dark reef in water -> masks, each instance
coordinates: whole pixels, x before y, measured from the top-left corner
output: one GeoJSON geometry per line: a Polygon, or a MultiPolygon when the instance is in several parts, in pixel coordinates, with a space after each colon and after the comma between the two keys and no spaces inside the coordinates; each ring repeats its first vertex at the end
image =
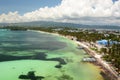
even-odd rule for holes
{"type": "Polygon", "coordinates": [[[6,61],[19,60],[25,59],[29,59],[31,56],[16,56],[6,55],[0,54],[0,62],[6,61]]]}
{"type": "MultiPolygon", "coordinates": [[[[8,51],[6,52],[13,51],[20,51],[35,50],[35,49],[42,50],[47,50],[51,51],[61,49],[66,47],[66,43],[62,42],[52,41],[54,42],[50,41],[46,41],[41,43],[41,42],[37,40],[37,37],[36,40],[35,42],[31,40],[27,41],[25,39],[24,41],[24,37],[11,36],[6,38],[9,40],[2,40],[1,38],[0,43],[0,47],[1,51],[8,51]],[[4,46],[3,43],[8,44],[14,45],[12,46],[4,46]],[[22,37],[23,39],[23,40],[19,41],[22,37]],[[55,44],[54,46],[50,46],[54,44],[55,44]],[[28,44],[29,45],[24,45],[24,44],[28,44]],[[16,40],[14,40],[15,37],[16,40]],[[17,46],[14,46],[15,45],[17,46]],[[41,45],[43,46],[40,46],[41,45]]],[[[40,36],[36,36],[38,37],[40,36]]],[[[34,40],[34,37],[33,38],[34,40]]]]}
{"type": "Polygon", "coordinates": [[[59,64],[54,67],[56,68],[61,68],[62,66],[63,65],[59,64]]]}
{"type": "Polygon", "coordinates": [[[52,59],[48,59],[46,60],[53,61],[57,61],[61,64],[63,65],[68,64],[63,60],[65,59],[59,58],[50,58],[52,59]]]}
{"type": "Polygon", "coordinates": [[[28,75],[21,75],[20,74],[19,79],[23,79],[26,80],[24,79],[36,80],[40,80],[44,78],[43,76],[35,76],[34,72],[36,71],[30,71],[26,74],[28,75]]]}
{"type": "Polygon", "coordinates": [[[18,60],[22,60],[27,59],[25,60],[29,59],[34,60],[39,60],[52,61],[58,61],[60,65],[64,65],[67,64],[64,59],[57,57],[59,58],[53,58],[47,59],[46,57],[48,56],[44,53],[37,53],[36,55],[30,56],[18,56],[6,55],[0,54],[0,62],[7,61],[18,60]]]}

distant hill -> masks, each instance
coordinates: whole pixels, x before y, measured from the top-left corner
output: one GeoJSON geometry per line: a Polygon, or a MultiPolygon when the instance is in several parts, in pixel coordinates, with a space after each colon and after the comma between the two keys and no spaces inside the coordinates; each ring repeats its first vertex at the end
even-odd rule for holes
{"type": "Polygon", "coordinates": [[[0,23],[0,26],[20,26],[33,27],[33,26],[38,27],[69,27],[82,28],[96,29],[119,29],[120,31],[120,26],[110,25],[87,25],[81,24],[67,23],[57,22],[43,21],[35,21],[33,22],[29,22],[15,23],[0,23]]]}

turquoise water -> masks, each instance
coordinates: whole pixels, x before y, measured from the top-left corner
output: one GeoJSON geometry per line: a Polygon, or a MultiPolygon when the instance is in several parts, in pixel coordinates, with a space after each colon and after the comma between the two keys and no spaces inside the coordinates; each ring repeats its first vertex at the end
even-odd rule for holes
{"type": "Polygon", "coordinates": [[[50,34],[46,33],[31,31],[0,31],[0,74],[0,80],[22,80],[17,77],[22,74],[26,74],[30,71],[35,71],[35,74],[38,76],[42,76],[46,77],[42,80],[104,80],[102,76],[100,75],[100,71],[99,67],[89,63],[85,63],[81,62],[81,59],[86,56],[87,56],[83,50],[76,47],[78,47],[77,44],[72,41],[60,36],[50,34]],[[55,66],[59,64],[63,65],[62,66],[61,68],[56,68],[55,66]]]}

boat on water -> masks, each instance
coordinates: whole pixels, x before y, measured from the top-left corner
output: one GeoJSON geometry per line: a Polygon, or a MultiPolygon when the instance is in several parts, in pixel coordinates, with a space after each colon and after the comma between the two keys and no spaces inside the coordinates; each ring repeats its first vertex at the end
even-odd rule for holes
{"type": "Polygon", "coordinates": [[[96,59],[92,57],[85,57],[87,58],[83,58],[82,61],[85,62],[96,62],[96,59]]]}

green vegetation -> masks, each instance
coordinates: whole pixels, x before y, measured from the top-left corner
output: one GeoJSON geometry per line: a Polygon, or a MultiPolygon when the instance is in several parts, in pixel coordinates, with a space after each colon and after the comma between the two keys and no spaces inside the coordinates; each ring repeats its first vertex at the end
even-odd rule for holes
{"type": "Polygon", "coordinates": [[[107,48],[101,48],[100,53],[102,53],[106,54],[107,52],[107,48]]]}
{"type": "Polygon", "coordinates": [[[18,31],[16,30],[24,30],[24,31],[28,29],[25,27],[12,26],[4,26],[6,27],[2,27],[2,29],[7,29],[14,30],[18,31]]]}
{"type": "Polygon", "coordinates": [[[117,71],[120,71],[120,44],[115,44],[111,46],[108,50],[104,56],[104,59],[112,63],[113,66],[115,66],[117,71]]]}

